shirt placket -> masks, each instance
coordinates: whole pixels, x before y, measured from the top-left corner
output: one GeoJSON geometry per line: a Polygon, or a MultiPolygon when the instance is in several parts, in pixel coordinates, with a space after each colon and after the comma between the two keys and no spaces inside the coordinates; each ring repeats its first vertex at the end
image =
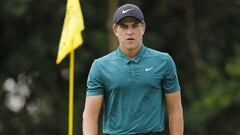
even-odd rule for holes
{"type": "Polygon", "coordinates": [[[129,71],[130,74],[129,75],[130,79],[134,80],[135,74],[135,62],[134,61],[130,61],[129,65],[130,69],[130,73],[129,71]]]}

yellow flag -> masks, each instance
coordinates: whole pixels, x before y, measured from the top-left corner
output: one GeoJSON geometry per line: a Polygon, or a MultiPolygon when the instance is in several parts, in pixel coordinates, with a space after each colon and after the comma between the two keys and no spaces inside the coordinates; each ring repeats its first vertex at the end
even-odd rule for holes
{"type": "Polygon", "coordinates": [[[84,27],[83,17],[79,0],[68,0],[67,3],[66,16],[65,14],[64,24],[60,41],[57,58],[56,63],[58,64],[64,59],[66,55],[78,47],[83,43],[82,34],[81,32],[83,31],[84,27]]]}

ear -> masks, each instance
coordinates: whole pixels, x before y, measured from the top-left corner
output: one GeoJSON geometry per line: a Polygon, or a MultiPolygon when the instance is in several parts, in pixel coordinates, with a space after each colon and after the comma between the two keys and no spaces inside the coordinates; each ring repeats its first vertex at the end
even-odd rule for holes
{"type": "Polygon", "coordinates": [[[117,25],[115,24],[113,24],[112,29],[115,35],[117,36],[117,25]]]}
{"type": "Polygon", "coordinates": [[[141,24],[143,25],[141,33],[143,34],[141,35],[144,35],[146,27],[145,23],[141,24]]]}

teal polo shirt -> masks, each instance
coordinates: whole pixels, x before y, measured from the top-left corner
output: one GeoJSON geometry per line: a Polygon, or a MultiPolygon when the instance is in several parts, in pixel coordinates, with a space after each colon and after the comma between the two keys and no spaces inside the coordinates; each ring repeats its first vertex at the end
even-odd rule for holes
{"type": "Polygon", "coordinates": [[[119,48],[115,51],[94,61],[90,70],[87,82],[87,96],[91,96],[104,95],[103,110],[103,132],[112,135],[123,135],[153,131],[163,131],[164,129],[165,108],[164,93],[170,93],[178,91],[180,89],[175,66],[173,59],[166,53],[160,52],[146,47],[142,45],[141,49],[136,56],[132,59],[123,54],[119,48]]]}

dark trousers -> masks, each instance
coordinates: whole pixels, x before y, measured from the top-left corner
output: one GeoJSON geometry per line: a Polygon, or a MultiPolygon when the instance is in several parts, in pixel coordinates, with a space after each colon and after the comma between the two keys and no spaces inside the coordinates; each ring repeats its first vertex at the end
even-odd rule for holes
{"type": "Polygon", "coordinates": [[[138,133],[134,135],[165,135],[164,132],[149,132],[145,133],[138,133]]]}

